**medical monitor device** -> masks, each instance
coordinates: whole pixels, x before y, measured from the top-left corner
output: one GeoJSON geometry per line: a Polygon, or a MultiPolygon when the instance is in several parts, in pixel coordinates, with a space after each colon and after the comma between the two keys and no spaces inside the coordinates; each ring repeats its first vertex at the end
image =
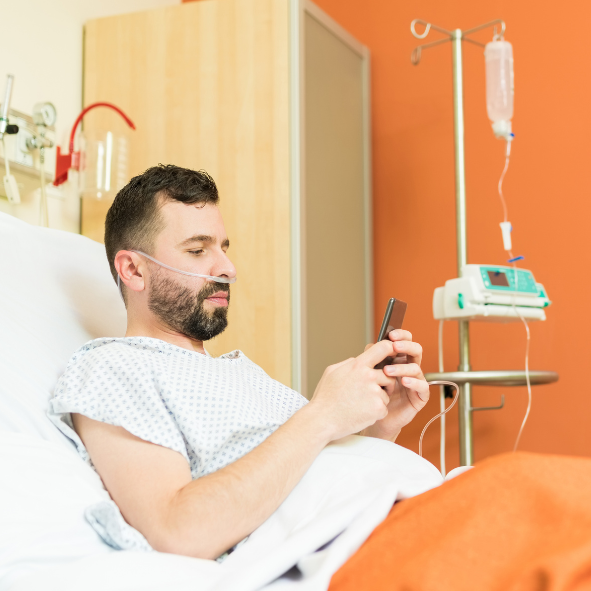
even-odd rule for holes
{"type": "Polygon", "coordinates": [[[433,312],[436,320],[467,320],[497,322],[521,321],[519,315],[528,321],[546,319],[544,309],[551,303],[542,284],[536,282],[532,272],[528,270],[504,266],[468,264],[463,267],[462,277],[448,280],[443,287],[436,288],[433,299],[433,312]]]}

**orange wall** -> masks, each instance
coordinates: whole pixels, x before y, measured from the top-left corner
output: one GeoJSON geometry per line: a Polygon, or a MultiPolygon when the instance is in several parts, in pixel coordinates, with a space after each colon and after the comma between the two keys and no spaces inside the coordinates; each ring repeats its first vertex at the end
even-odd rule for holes
{"type": "MultiPolygon", "coordinates": [[[[420,67],[411,66],[410,53],[417,42],[408,29],[412,18],[422,18],[446,28],[467,28],[501,17],[507,22],[506,39],[513,43],[515,60],[515,101],[513,157],[504,186],[514,230],[514,253],[526,255],[524,263],[546,287],[553,304],[548,310],[548,321],[532,325],[531,368],[557,370],[561,377],[559,384],[534,388],[532,414],[521,441],[523,450],[580,455],[591,455],[591,396],[584,380],[590,332],[589,311],[583,301],[590,292],[590,173],[588,140],[590,133],[591,60],[586,36],[576,32],[576,25],[591,19],[591,2],[569,0],[562,2],[539,1],[393,0],[315,0],[317,4],[372,50],[372,82],[375,296],[376,316],[380,315],[388,296],[396,296],[410,303],[405,324],[424,347],[424,369],[433,372],[437,364],[437,324],[431,316],[432,290],[456,275],[451,45],[425,50],[420,67]]],[[[504,158],[504,144],[494,138],[486,114],[483,52],[478,47],[464,44],[469,262],[501,264],[506,260],[498,224],[503,219],[496,189],[504,158]]],[[[501,391],[508,397],[503,411],[474,413],[475,459],[511,450],[527,405],[526,388],[476,388],[474,405],[497,405],[501,391]]],[[[525,340],[523,325],[472,325],[473,369],[523,368],[525,340]]],[[[419,434],[427,420],[438,411],[436,391],[432,401],[400,438],[400,443],[417,451],[419,434]]],[[[446,369],[458,367],[456,322],[445,326],[446,369]]],[[[454,409],[449,424],[448,467],[458,465],[457,416],[454,409]]],[[[434,424],[425,445],[427,457],[438,464],[438,427],[434,424]]],[[[479,33],[477,38],[488,43],[493,32],[479,33]]],[[[432,31],[429,40],[439,37],[432,31]]]]}
{"type": "MultiPolygon", "coordinates": [[[[506,39],[514,44],[516,90],[513,156],[504,186],[513,227],[514,253],[526,255],[525,264],[545,286],[553,302],[546,322],[532,325],[530,368],[557,370],[561,376],[559,384],[534,388],[533,410],[520,447],[525,450],[591,456],[588,423],[591,419],[591,395],[584,381],[591,321],[583,299],[591,292],[589,235],[591,171],[588,144],[591,128],[591,60],[587,40],[575,27],[591,19],[591,3],[581,0],[551,1],[397,0],[315,0],[317,4],[372,50],[372,92],[375,298],[376,316],[380,316],[387,299],[394,295],[410,303],[405,324],[424,347],[424,370],[433,372],[437,366],[437,325],[431,313],[432,291],[456,274],[451,45],[425,50],[420,67],[410,65],[410,52],[417,43],[408,29],[413,18],[422,18],[446,28],[469,28],[496,18],[506,19],[506,39]]],[[[506,260],[498,225],[502,217],[496,186],[504,161],[504,144],[493,137],[485,109],[484,58],[478,46],[464,45],[464,63],[469,262],[501,264],[506,260]]],[[[526,408],[526,388],[476,388],[473,405],[497,405],[501,391],[508,395],[503,411],[475,413],[475,459],[511,450],[526,408]]],[[[510,369],[523,367],[525,342],[523,325],[472,325],[473,369],[510,369]]],[[[419,434],[427,420],[438,412],[437,391],[434,398],[398,441],[417,451],[419,434]]],[[[446,369],[457,368],[457,324],[448,323],[445,334],[446,369]]],[[[448,469],[458,464],[457,415],[454,409],[448,422],[448,469]]],[[[438,426],[433,424],[426,438],[425,455],[438,465],[438,426]]],[[[487,30],[476,37],[487,43],[493,35],[487,30]]],[[[428,40],[439,38],[433,31],[428,40]]]]}

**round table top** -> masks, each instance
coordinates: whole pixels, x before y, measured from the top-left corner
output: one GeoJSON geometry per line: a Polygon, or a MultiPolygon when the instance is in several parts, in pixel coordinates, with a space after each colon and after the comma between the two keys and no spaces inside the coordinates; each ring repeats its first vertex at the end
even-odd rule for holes
{"type": "MultiPolygon", "coordinates": [[[[456,383],[460,385],[467,383],[475,385],[498,386],[502,387],[519,386],[527,386],[525,370],[492,370],[490,371],[475,371],[465,372],[461,371],[437,373],[429,373],[424,376],[429,382],[442,380],[456,383]]],[[[558,381],[559,377],[558,372],[548,371],[530,370],[529,374],[531,386],[549,384],[558,381]]]]}

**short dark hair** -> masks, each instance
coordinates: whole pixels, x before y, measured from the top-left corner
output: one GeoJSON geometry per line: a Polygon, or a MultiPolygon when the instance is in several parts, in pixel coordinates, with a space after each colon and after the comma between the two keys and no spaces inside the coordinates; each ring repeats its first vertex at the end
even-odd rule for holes
{"type": "Polygon", "coordinates": [[[209,203],[216,205],[220,202],[217,187],[211,176],[203,170],[197,171],[172,165],[159,165],[148,169],[143,173],[131,179],[129,183],[118,192],[106,216],[104,241],[108,260],[113,277],[117,282],[117,272],[114,265],[115,256],[121,250],[140,250],[150,254],[154,246],[155,238],[163,228],[163,222],[159,209],[168,200],[181,202],[186,204],[209,203]]]}

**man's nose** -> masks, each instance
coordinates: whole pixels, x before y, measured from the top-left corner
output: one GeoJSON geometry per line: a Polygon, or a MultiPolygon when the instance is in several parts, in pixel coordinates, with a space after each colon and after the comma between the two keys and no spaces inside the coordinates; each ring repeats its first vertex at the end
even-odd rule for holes
{"type": "Polygon", "coordinates": [[[230,279],[236,277],[237,273],[236,269],[226,253],[221,251],[217,255],[214,267],[211,271],[211,275],[217,277],[226,277],[230,279]]]}

